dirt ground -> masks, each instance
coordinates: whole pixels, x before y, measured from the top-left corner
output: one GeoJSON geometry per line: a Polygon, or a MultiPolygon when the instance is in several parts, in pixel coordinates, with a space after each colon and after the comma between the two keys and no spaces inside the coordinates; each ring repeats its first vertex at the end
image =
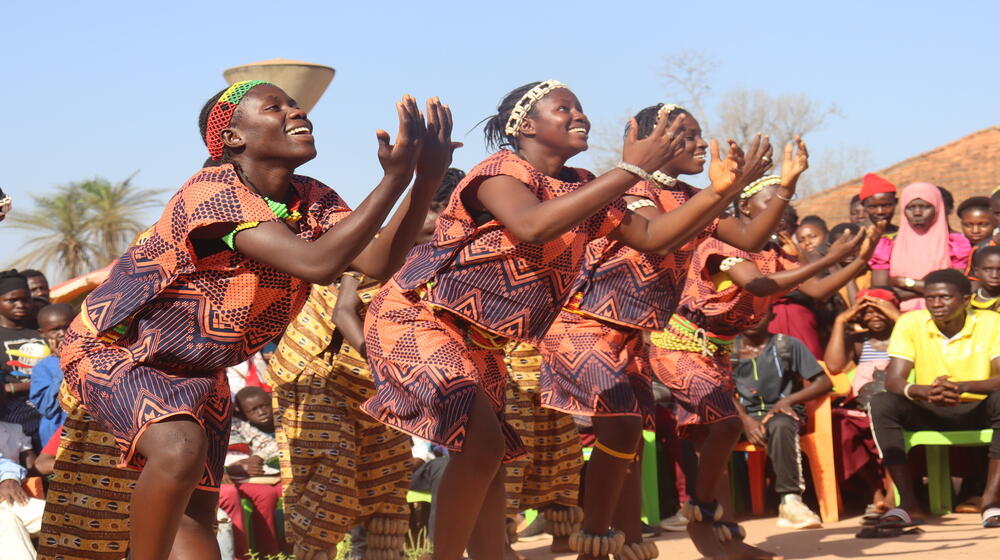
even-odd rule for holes
{"type": "MultiPolygon", "coordinates": [[[[789,559],[807,558],[821,560],[856,558],[912,560],[936,560],[981,559],[1000,560],[1000,529],[982,529],[978,514],[958,514],[931,519],[923,527],[925,533],[888,539],[859,539],[854,536],[860,528],[860,518],[854,517],[817,529],[793,531],[776,527],[775,518],[756,518],[742,521],[748,532],[747,542],[783,555],[789,559]]],[[[664,533],[653,539],[658,544],[661,560],[691,560],[701,558],[684,533],[664,533]]],[[[553,555],[547,550],[551,539],[546,536],[533,541],[516,543],[515,548],[529,560],[548,558],[573,559],[573,555],[553,555]]]]}

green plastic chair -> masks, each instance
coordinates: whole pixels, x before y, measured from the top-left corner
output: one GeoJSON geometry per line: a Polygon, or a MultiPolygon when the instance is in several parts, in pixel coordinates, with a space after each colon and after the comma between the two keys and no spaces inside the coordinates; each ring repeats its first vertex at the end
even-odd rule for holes
{"type": "MultiPolygon", "coordinates": [[[[642,511],[641,516],[642,521],[648,525],[656,527],[660,520],[657,451],[657,445],[655,431],[643,430],[643,437],[644,442],[641,460],[642,511]]],[[[583,457],[585,461],[589,461],[593,448],[586,446],[583,450],[583,457]]]]}
{"type": "MultiPolygon", "coordinates": [[[[991,444],[993,429],[980,430],[939,432],[935,431],[919,431],[913,432],[903,431],[904,449],[907,453],[914,447],[922,445],[926,447],[926,460],[930,509],[932,514],[939,515],[950,513],[952,509],[952,490],[948,446],[983,446],[991,444]]],[[[895,489],[896,503],[900,501],[898,489],[895,489]]]]}

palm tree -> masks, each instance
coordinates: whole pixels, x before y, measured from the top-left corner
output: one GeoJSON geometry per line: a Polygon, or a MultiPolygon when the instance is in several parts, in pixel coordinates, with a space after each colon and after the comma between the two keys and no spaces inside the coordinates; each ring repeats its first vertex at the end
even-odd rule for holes
{"type": "Polygon", "coordinates": [[[159,196],[163,191],[147,189],[136,189],[131,185],[134,174],[115,185],[103,178],[97,178],[78,184],[89,212],[87,229],[93,240],[95,262],[100,266],[108,264],[121,255],[135,236],[149,225],[136,219],[146,210],[163,204],[159,196]]]}
{"type": "Polygon", "coordinates": [[[37,233],[25,246],[26,254],[14,262],[14,266],[24,267],[32,266],[43,270],[56,271],[55,278],[73,278],[110,263],[124,252],[131,240],[148,225],[138,220],[145,210],[162,204],[159,190],[133,188],[131,182],[134,175],[116,184],[100,177],[82,182],[73,182],[58,188],[56,194],[48,196],[33,196],[35,207],[32,211],[11,213],[10,225],[37,233]]]}
{"type": "Polygon", "coordinates": [[[87,273],[92,269],[94,248],[88,238],[87,230],[88,210],[78,184],[71,184],[59,188],[58,192],[51,196],[33,196],[35,207],[32,211],[12,213],[9,218],[12,226],[37,233],[22,248],[28,252],[13,264],[18,267],[32,266],[43,270],[57,268],[71,278],[87,273]]]}

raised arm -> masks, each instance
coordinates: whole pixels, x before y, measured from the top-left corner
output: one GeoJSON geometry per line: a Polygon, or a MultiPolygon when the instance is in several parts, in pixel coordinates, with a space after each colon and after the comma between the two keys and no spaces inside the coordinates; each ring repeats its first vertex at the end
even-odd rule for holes
{"type": "Polygon", "coordinates": [[[753,220],[745,222],[734,216],[729,216],[721,220],[716,231],[716,237],[733,246],[748,251],[759,251],[764,247],[780,221],[790,200],[794,195],[799,177],[808,167],[808,152],[806,144],[800,137],[796,137],[794,143],[789,143],[785,146],[781,174],[781,184],[763,212],[753,220]]]}
{"type": "MultiPolygon", "coordinates": [[[[752,143],[749,157],[744,159],[742,151],[734,141],[729,140],[729,152],[725,159],[721,159],[717,140],[711,141],[711,163],[709,169],[711,184],[682,205],[668,212],[662,213],[652,208],[642,209],[625,217],[621,225],[608,236],[622,242],[637,250],[656,253],[668,253],[680,247],[701,233],[712,221],[718,217],[739,194],[745,184],[744,166],[751,166],[751,174],[760,175],[770,164],[770,145],[766,137],[762,140],[758,134],[752,143]]],[[[630,202],[638,197],[625,197],[630,202]]]]}
{"type": "Polygon", "coordinates": [[[856,360],[854,344],[848,339],[847,328],[849,323],[861,310],[866,302],[855,302],[851,307],[837,315],[833,324],[829,341],[825,349],[823,359],[830,373],[839,373],[844,371],[850,362],[856,360]]]}
{"type": "Polygon", "coordinates": [[[758,297],[765,297],[791,290],[845,257],[859,244],[865,236],[865,232],[861,231],[851,236],[844,236],[832,244],[827,255],[821,259],[789,270],[780,271],[769,275],[764,275],[752,261],[745,261],[738,263],[728,270],[727,274],[734,283],[758,297]]]}
{"type": "MultiPolygon", "coordinates": [[[[812,277],[801,284],[798,289],[803,293],[817,300],[825,300],[859,274],[867,267],[867,263],[878,240],[881,236],[881,230],[872,225],[867,228],[861,230],[857,233],[863,238],[858,256],[855,260],[822,278],[812,277]]],[[[846,254],[839,257],[835,262],[839,262],[846,254]]],[[[833,253],[833,244],[829,252],[833,253]]]]}
{"type": "MultiPolygon", "coordinates": [[[[541,202],[526,185],[511,177],[502,175],[488,178],[475,188],[463,193],[466,205],[474,209],[487,211],[506,227],[518,240],[531,243],[545,243],[570,230],[618,198],[638,180],[638,176],[617,167],[572,192],[541,202]]],[[[661,119],[650,135],[641,140],[637,139],[637,125],[634,118],[629,127],[623,151],[623,161],[649,172],[657,170],[676,155],[683,146],[682,121],[676,118],[668,127],[665,119],[661,119]]]]}
{"type": "Polygon", "coordinates": [[[451,141],[452,119],[450,108],[435,97],[427,101],[426,111],[427,126],[416,167],[416,177],[412,188],[388,223],[360,254],[355,258],[350,267],[380,281],[387,280],[402,264],[424,222],[429,205],[451,162],[453,150],[462,145],[451,141]]]}
{"type": "Polygon", "coordinates": [[[236,249],[251,258],[311,283],[325,285],[334,282],[370,242],[412,177],[424,135],[424,123],[413,97],[406,96],[396,104],[400,125],[395,145],[391,145],[388,133],[379,129],[376,133],[379,145],[378,156],[385,173],[383,178],[369,195],[350,215],[339,222],[312,243],[297,238],[286,225],[279,222],[265,222],[256,227],[237,232],[234,242],[236,249]]]}

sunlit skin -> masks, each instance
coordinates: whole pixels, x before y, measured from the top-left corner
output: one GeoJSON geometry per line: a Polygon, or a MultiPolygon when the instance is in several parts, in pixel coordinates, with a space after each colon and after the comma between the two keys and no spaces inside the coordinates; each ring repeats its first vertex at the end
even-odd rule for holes
{"type": "Polygon", "coordinates": [[[990,210],[994,221],[995,227],[1000,227],[1000,195],[995,195],[991,197],[990,206],[990,210]]]}
{"type": "Polygon", "coordinates": [[[921,233],[926,232],[935,222],[936,211],[933,205],[919,198],[915,198],[908,203],[904,210],[904,215],[909,224],[917,231],[921,233]]]}
{"type": "Polygon", "coordinates": [[[1000,296],[1000,255],[988,255],[978,259],[979,263],[974,268],[975,277],[979,280],[980,285],[980,289],[992,298],[1000,296]]]}
{"type": "Polygon", "coordinates": [[[886,225],[891,224],[893,215],[895,211],[897,203],[896,195],[893,193],[879,193],[866,198],[862,203],[864,208],[870,221],[875,224],[883,223],[886,225]]]}
{"type": "Polygon", "coordinates": [[[270,398],[265,394],[253,393],[242,398],[238,403],[241,411],[244,416],[250,424],[266,432],[271,433],[274,431],[274,416],[270,398]]]}
{"type": "Polygon", "coordinates": [[[63,337],[74,319],[74,315],[70,309],[58,309],[59,306],[52,306],[55,310],[44,310],[38,314],[38,329],[47,344],[54,353],[58,354],[63,337]]]}
{"type": "Polygon", "coordinates": [[[949,283],[934,283],[925,286],[924,297],[928,311],[941,332],[950,337],[959,332],[964,324],[966,311],[970,296],[962,295],[956,287],[949,283]]]}
{"type": "Polygon", "coordinates": [[[15,289],[0,295],[0,326],[8,328],[19,328],[28,315],[32,308],[33,302],[29,291],[25,289],[15,289]]]}
{"type": "Polygon", "coordinates": [[[50,289],[45,276],[27,276],[27,281],[30,293],[33,298],[40,298],[48,301],[50,296],[50,289]]]}
{"type": "Polygon", "coordinates": [[[991,237],[995,226],[991,212],[985,208],[975,207],[967,208],[960,216],[960,221],[962,232],[969,241],[974,246],[991,237]]]}
{"type": "Polygon", "coordinates": [[[696,175],[703,172],[707,161],[707,153],[709,145],[702,136],[702,131],[696,119],[687,113],[681,113],[674,118],[680,120],[683,128],[684,146],[682,152],[670,160],[662,169],[666,174],[676,177],[682,175],[696,175]]]}
{"type": "Polygon", "coordinates": [[[800,249],[807,252],[814,251],[823,244],[827,237],[828,233],[825,229],[815,224],[808,223],[799,226],[795,233],[795,238],[800,249]]]}
{"type": "Polygon", "coordinates": [[[863,227],[870,223],[868,214],[863,204],[859,201],[858,201],[851,204],[850,209],[850,222],[863,227]]]}

